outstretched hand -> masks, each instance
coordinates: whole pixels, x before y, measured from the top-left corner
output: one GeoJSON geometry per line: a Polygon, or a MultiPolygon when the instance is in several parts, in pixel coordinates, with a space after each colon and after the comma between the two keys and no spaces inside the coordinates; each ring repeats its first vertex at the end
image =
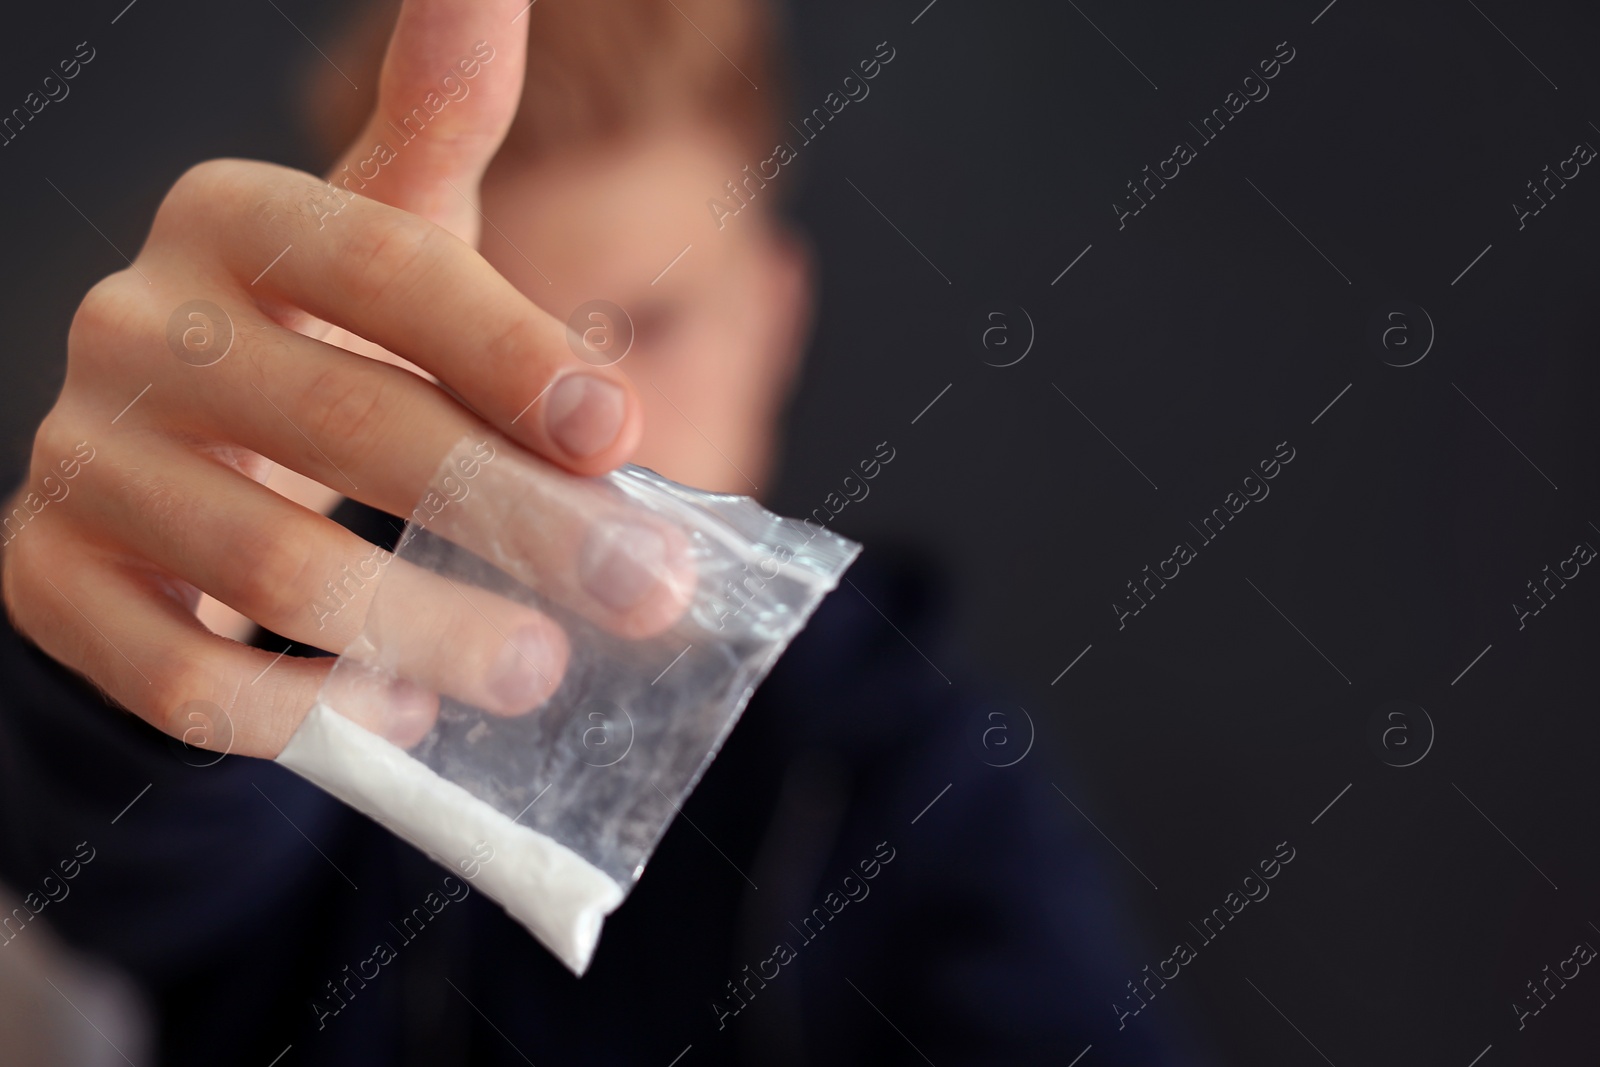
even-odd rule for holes
{"type": "MultiPolygon", "coordinates": [[[[275,756],[312,703],[330,661],[274,657],[212,633],[194,614],[204,593],[282,635],[339,653],[361,630],[370,583],[336,616],[316,610],[328,582],[372,555],[373,546],[263,484],[276,464],[345,496],[400,515],[414,507],[450,446],[468,434],[495,431],[576,474],[601,474],[627,459],[642,433],[640,403],[623,374],[575,358],[564,324],[536,307],[478,256],[478,184],[511,123],[521,94],[526,38],[523,0],[406,0],[383,66],[376,112],[327,180],[268,163],[218,159],[191,168],[167,194],[137,260],[90,289],[71,324],[66,385],[36,436],[29,480],[11,504],[26,521],[8,526],[2,576],[6,605],[20,631],[152,725],[180,737],[194,725],[187,710],[199,705],[228,709],[237,754],[275,756]]],[[[558,684],[568,651],[558,627],[525,607],[485,597],[457,620],[454,648],[418,648],[419,684],[401,683],[374,727],[404,745],[427,733],[443,690],[508,714],[528,711],[558,684]]]]}

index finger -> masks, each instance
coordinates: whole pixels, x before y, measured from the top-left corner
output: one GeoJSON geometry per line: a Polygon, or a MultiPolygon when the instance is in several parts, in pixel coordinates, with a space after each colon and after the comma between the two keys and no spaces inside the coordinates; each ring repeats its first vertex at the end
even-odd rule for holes
{"type": "Polygon", "coordinates": [[[335,176],[365,167],[366,196],[428,218],[474,245],[481,225],[477,207],[479,182],[509,128],[520,100],[527,41],[527,23],[518,18],[526,0],[404,0],[385,55],[372,116],[334,168],[335,176]],[[398,158],[376,169],[371,164],[377,145],[408,137],[398,158]]]}
{"type": "Polygon", "coordinates": [[[579,474],[601,474],[627,459],[642,434],[642,406],[630,383],[617,368],[591,365],[577,355],[566,325],[534,305],[470,247],[434,223],[283,168],[224,161],[208,165],[192,180],[228,184],[223,195],[202,195],[187,201],[200,218],[183,220],[238,235],[221,250],[228,272],[242,282],[261,274],[261,264],[283,258],[249,290],[265,303],[287,303],[390,350],[431,373],[486,422],[539,455],[579,474]],[[262,210],[262,204],[294,204],[297,210],[262,210]],[[338,208],[335,217],[320,213],[330,206],[338,208]]]}

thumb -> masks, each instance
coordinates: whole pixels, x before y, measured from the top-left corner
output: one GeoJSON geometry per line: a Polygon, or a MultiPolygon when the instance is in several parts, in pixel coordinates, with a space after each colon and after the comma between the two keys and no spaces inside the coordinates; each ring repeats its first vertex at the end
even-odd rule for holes
{"type": "Polygon", "coordinates": [[[377,104],[363,131],[341,157],[330,177],[337,185],[429,219],[476,247],[480,229],[478,183],[508,131],[521,97],[527,43],[526,0],[404,0],[380,73],[377,104]]]}

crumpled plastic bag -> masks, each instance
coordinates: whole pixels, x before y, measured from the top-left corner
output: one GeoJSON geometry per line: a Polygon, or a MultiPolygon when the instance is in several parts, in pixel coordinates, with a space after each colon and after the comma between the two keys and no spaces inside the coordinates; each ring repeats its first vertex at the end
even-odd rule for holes
{"type": "Polygon", "coordinates": [[[468,438],[447,456],[391,556],[375,550],[368,570],[332,587],[327,612],[365,598],[364,631],[346,648],[279,761],[449,866],[474,870],[474,881],[578,975],[587,969],[604,921],[631,889],[668,824],[731,730],[753,691],[859,551],[859,546],[811,522],[777,517],[749,498],[697,491],[630,465],[598,479],[571,476],[500,438],[468,438]]]}

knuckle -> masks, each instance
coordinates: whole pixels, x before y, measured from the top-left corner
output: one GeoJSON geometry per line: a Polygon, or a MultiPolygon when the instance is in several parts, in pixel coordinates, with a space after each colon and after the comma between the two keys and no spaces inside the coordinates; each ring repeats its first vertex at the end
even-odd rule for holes
{"type": "Polygon", "coordinates": [[[256,186],[266,165],[247,160],[228,158],[216,158],[199,162],[188,168],[172,186],[163,202],[163,207],[170,205],[181,210],[193,205],[209,203],[220,197],[225,198],[256,186]]]}
{"type": "Polygon", "coordinates": [[[320,183],[314,176],[291,168],[245,159],[221,158],[199,162],[183,173],[168,191],[157,211],[148,247],[160,249],[163,245],[192,246],[198,235],[238,226],[273,228],[294,214],[310,215],[309,204],[320,183]]]}
{"type": "MultiPolygon", "coordinates": [[[[312,440],[350,464],[361,466],[382,442],[399,397],[394,383],[372,369],[347,364],[327,368],[309,383],[305,396],[308,407],[308,430],[312,440]]],[[[327,476],[338,477],[337,471],[329,470],[327,476]]]]}
{"type": "Polygon", "coordinates": [[[168,652],[161,654],[152,661],[148,669],[150,684],[144,687],[135,687],[130,710],[169,736],[181,737],[190,724],[183,717],[183,709],[194,700],[211,698],[213,689],[213,671],[205,661],[168,652]]]}
{"type": "Polygon", "coordinates": [[[68,353],[69,365],[107,350],[119,351],[125,348],[127,339],[136,327],[144,309],[143,286],[135,288],[131,271],[119,271],[104,278],[89,289],[75,311],[68,331],[68,353]]]}
{"type": "MultiPolygon", "coordinates": [[[[0,506],[0,545],[14,554],[26,528],[47,525],[60,531],[57,525],[75,504],[68,504],[83,482],[74,483],[97,451],[80,432],[81,426],[58,407],[45,416],[34,436],[27,479],[0,506]]],[[[44,535],[34,534],[28,539],[37,543],[44,535]]]]}
{"type": "Polygon", "coordinates": [[[239,172],[244,165],[238,160],[212,159],[192,165],[171,186],[158,209],[154,230],[158,233],[191,217],[196,210],[227,190],[239,179],[239,172]]]}
{"type": "Polygon", "coordinates": [[[31,639],[37,639],[33,620],[37,588],[33,577],[44,572],[38,557],[40,549],[39,539],[26,539],[5,546],[0,566],[0,591],[7,617],[16,630],[31,639]]]}
{"type": "Polygon", "coordinates": [[[224,158],[213,158],[196,163],[187,168],[174,185],[170,195],[212,189],[218,184],[233,180],[246,165],[239,160],[224,158]]]}
{"type": "MultiPolygon", "coordinates": [[[[36,433],[30,459],[28,481],[19,497],[32,511],[35,506],[30,498],[41,497],[49,504],[63,505],[71,498],[79,487],[93,483],[87,478],[77,481],[98,451],[82,431],[82,426],[58,408],[47,414],[36,433]]],[[[63,513],[57,507],[48,518],[53,522],[63,513]]],[[[43,510],[43,502],[36,507],[43,510]]],[[[8,511],[6,521],[12,517],[8,511]]]]}
{"type": "Polygon", "coordinates": [[[532,357],[543,349],[549,333],[542,331],[532,317],[518,313],[506,324],[496,330],[484,348],[484,356],[490,372],[503,380],[508,376],[524,376],[535,365],[532,357]]]}
{"type": "Polygon", "coordinates": [[[312,592],[311,583],[316,563],[306,542],[285,532],[272,536],[262,537],[241,554],[243,568],[236,582],[236,607],[244,614],[271,629],[283,628],[310,603],[312,592]]]}
{"type": "Polygon", "coordinates": [[[364,225],[352,227],[344,259],[350,266],[359,292],[375,297],[386,289],[393,295],[404,295],[426,274],[431,261],[437,254],[440,229],[422,218],[407,213],[377,213],[364,225]]]}
{"type": "Polygon", "coordinates": [[[43,471],[54,466],[59,458],[72,453],[79,437],[77,422],[58,405],[45,416],[35,434],[31,460],[30,477],[37,477],[43,471]]]}

